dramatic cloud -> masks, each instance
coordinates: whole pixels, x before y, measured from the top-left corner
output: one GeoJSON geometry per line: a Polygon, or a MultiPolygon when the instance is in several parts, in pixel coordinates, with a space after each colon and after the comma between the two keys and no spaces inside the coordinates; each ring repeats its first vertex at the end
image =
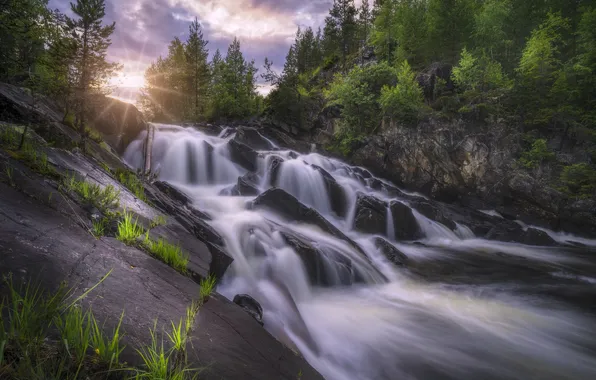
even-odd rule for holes
{"type": "MultiPolygon", "coordinates": [[[[169,42],[175,37],[186,39],[190,22],[196,17],[203,26],[205,36],[210,42],[208,46],[212,54],[219,48],[224,54],[234,36],[239,38],[246,58],[255,60],[257,67],[261,67],[265,57],[272,59],[277,67],[281,67],[285,56],[295,34],[297,27],[319,27],[322,23],[333,0],[132,0],[106,0],[106,22],[116,21],[116,31],[112,38],[113,43],[109,51],[109,58],[124,64],[122,85],[132,87],[139,86],[144,71],[151,62],[161,55],[166,54],[169,42]]],[[[70,15],[69,4],[70,0],[50,0],[50,5],[70,15]]]]}

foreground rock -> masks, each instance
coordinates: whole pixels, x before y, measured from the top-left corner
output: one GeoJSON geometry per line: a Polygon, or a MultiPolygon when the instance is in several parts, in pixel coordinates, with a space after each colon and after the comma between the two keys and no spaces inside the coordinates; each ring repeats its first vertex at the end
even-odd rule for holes
{"type": "MultiPolygon", "coordinates": [[[[106,329],[114,329],[120,315],[124,311],[122,326],[127,347],[124,354],[125,360],[132,365],[140,365],[133,349],[151,341],[149,331],[156,318],[159,331],[184,317],[186,308],[199,293],[199,286],[189,278],[182,276],[169,267],[137,249],[126,246],[112,238],[96,239],[68,218],[54,209],[39,202],[0,182],[0,243],[3,253],[0,257],[0,265],[5,273],[13,273],[16,281],[37,280],[47,289],[54,289],[64,280],[80,294],[99,282],[106,273],[112,272],[83,302],[92,309],[99,321],[106,321],[106,329]]],[[[294,379],[297,373],[303,373],[304,379],[320,379],[319,375],[302,359],[278,342],[263,329],[255,327],[252,317],[239,307],[216,294],[201,309],[191,338],[194,344],[190,345],[188,356],[193,367],[206,367],[200,376],[205,379],[294,379]]]]}
{"type": "Polygon", "coordinates": [[[239,294],[234,297],[233,302],[238,305],[244,310],[252,317],[262,326],[264,325],[263,320],[263,311],[261,306],[255,299],[248,295],[244,294],[239,294]]]}
{"type": "Polygon", "coordinates": [[[388,208],[385,202],[371,196],[368,196],[364,194],[359,194],[357,199],[355,219],[354,222],[354,227],[358,230],[365,233],[374,234],[387,235],[387,220],[388,208]]]}

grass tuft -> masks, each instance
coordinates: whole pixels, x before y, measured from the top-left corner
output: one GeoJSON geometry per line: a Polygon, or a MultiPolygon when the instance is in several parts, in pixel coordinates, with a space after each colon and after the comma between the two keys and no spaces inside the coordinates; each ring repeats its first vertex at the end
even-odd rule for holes
{"type": "Polygon", "coordinates": [[[104,218],[93,219],[92,222],[92,227],[91,231],[93,235],[97,238],[104,236],[105,236],[106,229],[109,222],[108,218],[104,217],[104,218]]]}
{"type": "Polygon", "coordinates": [[[159,215],[153,219],[150,225],[150,229],[152,229],[156,227],[165,225],[167,224],[167,220],[165,216],[161,215],[159,215]]]}
{"type": "Polygon", "coordinates": [[[145,194],[145,191],[143,183],[136,174],[130,171],[125,170],[121,169],[116,169],[115,176],[119,182],[120,182],[132,192],[136,197],[145,202],[147,202],[147,198],[145,194]]]}
{"type": "Polygon", "coordinates": [[[83,200],[97,207],[100,211],[105,212],[111,209],[116,209],[119,205],[119,200],[120,192],[111,185],[109,185],[102,189],[99,185],[93,184],[86,181],[78,181],[74,175],[65,180],[65,186],[69,191],[73,191],[80,195],[83,200]]]}
{"type": "Polygon", "coordinates": [[[215,287],[216,283],[216,279],[214,275],[210,274],[205,278],[203,278],[200,282],[200,297],[201,303],[204,303],[207,298],[211,295],[215,287]]]}
{"type": "Polygon", "coordinates": [[[133,221],[133,214],[125,211],[122,219],[118,225],[118,231],[116,237],[118,240],[128,245],[132,245],[136,242],[137,238],[141,236],[145,232],[142,226],[138,224],[138,218],[133,221]]]}
{"type": "Polygon", "coordinates": [[[184,254],[179,246],[168,243],[162,239],[154,241],[149,238],[149,233],[147,230],[143,244],[151,254],[165,263],[182,273],[186,273],[189,260],[189,255],[184,254]]]}
{"type": "Polygon", "coordinates": [[[100,328],[95,318],[91,315],[90,319],[91,331],[90,337],[91,339],[91,345],[95,355],[102,364],[106,365],[110,370],[120,363],[120,356],[125,347],[120,347],[120,341],[122,337],[120,333],[121,324],[124,317],[124,312],[123,312],[116,327],[111,335],[112,336],[106,336],[103,332],[103,326],[100,328]]]}

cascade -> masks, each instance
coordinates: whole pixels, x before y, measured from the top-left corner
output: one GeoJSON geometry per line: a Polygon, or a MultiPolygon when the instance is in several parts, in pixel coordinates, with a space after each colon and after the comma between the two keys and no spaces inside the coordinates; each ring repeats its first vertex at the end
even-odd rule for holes
{"type": "MultiPolygon", "coordinates": [[[[575,251],[482,240],[464,223],[456,222],[454,230],[423,215],[412,207],[412,215],[422,235],[416,242],[397,240],[395,231],[404,222],[394,219],[390,206],[382,211],[386,244],[378,245],[380,236],[358,232],[354,227],[358,193],[377,198],[386,205],[397,200],[409,207],[411,199],[425,199],[405,191],[405,200],[385,190],[390,184],[367,171],[317,153],[301,154],[280,148],[267,138],[272,150],[258,151],[255,164],[260,194],[274,186],[285,190],[303,204],[314,209],[342,234],[307,223],[291,223],[273,210],[247,207],[256,197],[232,196],[227,192],[248,169],[232,159],[228,144],[235,136],[234,129],[226,129],[216,137],[191,128],[156,124],[152,162],[160,179],[168,181],[191,197],[195,206],[213,217],[208,223],[223,237],[226,251],[235,259],[216,291],[231,299],[238,293],[250,294],[263,306],[265,327],[281,341],[296,348],[325,378],[332,380],[457,379],[525,379],[529,378],[596,379],[596,345],[593,332],[595,310],[580,313],[573,307],[562,307],[567,297],[548,298],[553,293],[567,294],[565,286],[574,286],[590,296],[595,296],[596,275],[586,272],[596,268],[593,258],[575,251]],[[332,197],[324,176],[317,168],[325,169],[345,194],[345,217],[339,217],[332,209],[332,197]],[[269,171],[274,160],[283,160],[273,182],[269,171]],[[404,254],[408,259],[405,266],[396,265],[390,260],[404,254]],[[531,276],[519,266],[531,268],[531,276]]],[[[125,160],[134,168],[143,168],[143,138],[142,134],[124,153],[125,160]]],[[[596,246],[596,241],[543,230],[557,242],[596,246]]]]}

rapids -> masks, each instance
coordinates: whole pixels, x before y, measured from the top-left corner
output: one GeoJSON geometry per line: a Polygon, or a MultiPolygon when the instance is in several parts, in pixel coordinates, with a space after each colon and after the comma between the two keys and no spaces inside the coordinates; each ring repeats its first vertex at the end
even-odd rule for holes
{"type": "MultiPolygon", "coordinates": [[[[455,231],[414,211],[414,215],[425,237],[416,244],[395,240],[393,218],[387,218],[388,239],[412,261],[405,267],[398,267],[389,262],[374,243],[374,237],[353,230],[357,193],[365,193],[383,200],[408,201],[393,197],[385,190],[373,190],[371,180],[387,184],[384,180],[357,174],[365,171],[315,153],[304,155],[275,147],[269,151],[259,151],[257,170],[259,193],[273,186],[281,188],[316,210],[362,248],[366,256],[353,246],[313,226],[293,223],[272,212],[252,209],[246,206],[256,197],[229,196],[229,190],[247,170],[231,160],[227,142],[235,136],[227,131],[219,136],[210,136],[194,129],[156,124],[152,161],[160,179],[167,181],[189,195],[197,208],[212,216],[211,225],[223,236],[227,251],[234,259],[217,291],[230,299],[241,292],[252,296],[263,306],[265,327],[281,341],[296,349],[328,380],[409,379],[596,379],[596,258],[589,246],[596,246],[596,242],[546,230],[558,242],[583,244],[585,249],[542,248],[480,239],[466,226],[458,223],[455,231]],[[331,286],[318,286],[311,283],[301,258],[283,237],[284,229],[314,242],[324,258],[324,275],[331,286]],[[346,192],[347,211],[344,218],[336,216],[322,174],[311,165],[325,168],[346,192]],[[269,166],[276,156],[284,160],[275,179],[270,178],[269,166]],[[348,260],[362,279],[354,283],[351,272],[338,258],[348,260]]],[[[143,163],[142,136],[129,146],[123,157],[132,167],[141,168],[143,163]]]]}

